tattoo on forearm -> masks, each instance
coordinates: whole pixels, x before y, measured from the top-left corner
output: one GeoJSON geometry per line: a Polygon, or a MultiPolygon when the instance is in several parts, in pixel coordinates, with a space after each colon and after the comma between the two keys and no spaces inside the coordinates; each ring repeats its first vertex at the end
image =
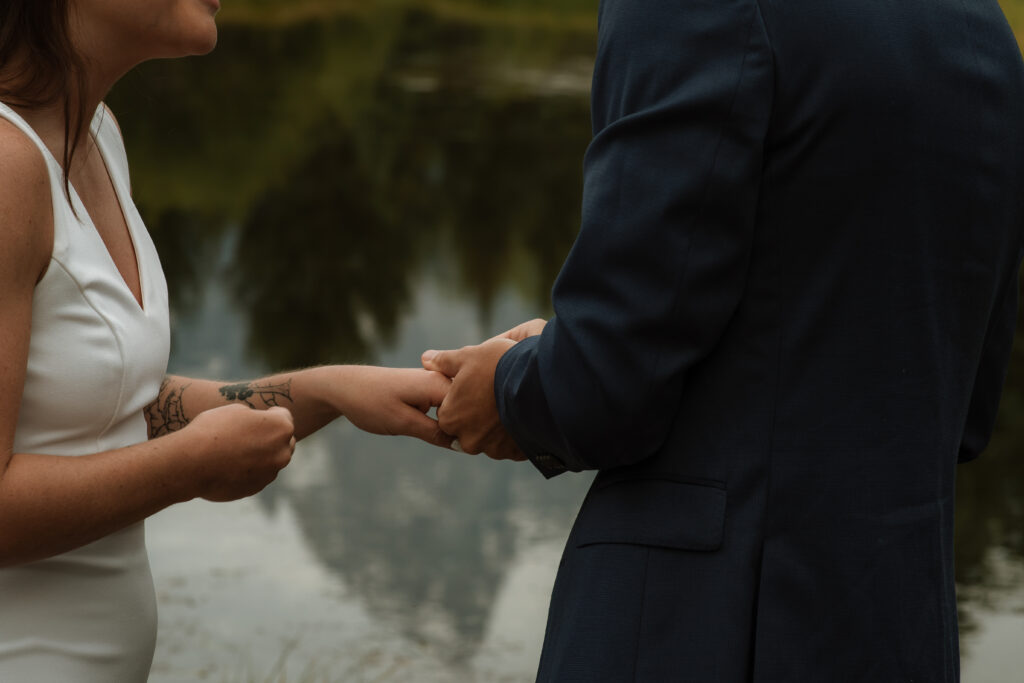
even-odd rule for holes
{"type": "Polygon", "coordinates": [[[169,378],[165,378],[161,383],[157,399],[145,408],[144,412],[148,423],[149,437],[154,438],[165,435],[183,428],[190,422],[184,410],[182,401],[183,393],[191,384],[173,385],[169,378]]]}
{"type": "Polygon", "coordinates": [[[256,398],[262,401],[265,407],[280,406],[282,398],[291,404],[293,400],[290,393],[291,378],[281,383],[275,384],[266,383],[262,384],[251,382],[226,385],[219,388],[219,392],[229,401],[241,401],[253,408],[257,407],[249,400],[256,398]]]}

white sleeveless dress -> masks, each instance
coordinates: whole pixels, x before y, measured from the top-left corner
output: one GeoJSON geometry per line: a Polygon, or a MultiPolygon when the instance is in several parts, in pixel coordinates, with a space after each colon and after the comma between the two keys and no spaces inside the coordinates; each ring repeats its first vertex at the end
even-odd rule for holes
{"type": "MultiPolygon", "coordinates": [[[[118,129],[104,106],[99,107],[90,127],[114,185],[133,241],[140,275],[143,307],[134,299],[76,194],[71,191],[78,219],[65,197],[60,166],[28,125],[6,105],[0,104],[0,115],[18,126],[38,145],[49,167],[54,213],[54,246],[51,260],[34,293],[28,368],[14,441],[14,452],[77,456],[127,446],[148,439],[143,408],[156,397],[169,358],[168,292],[156,250],[130,197],[127,159],[118,129]]],[[[157,632],[155,595],[145,545],[143,522],[52,559],[0,570],[0,683],[135,683],[147,680],[157,632]]]]}

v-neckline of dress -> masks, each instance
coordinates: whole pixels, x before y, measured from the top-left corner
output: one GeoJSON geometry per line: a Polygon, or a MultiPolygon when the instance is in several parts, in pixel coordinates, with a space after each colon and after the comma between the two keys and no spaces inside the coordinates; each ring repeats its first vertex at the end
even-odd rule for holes
{"type": "MultiPolygon", "coordinates": [[[[103,122],[96,124],[98,118],[106,115],[101,104],[101,109],[95,114],[90,126],[90,135],[99,154],[102,165],[113,190],[126,227],[130,244],[136,264],[139,282],[139,298],[137,299],[131,287],[118,267],[110,250],[100,234],[93,219],[73,184],[69,183],[71,193],[82,213],[79,221],[88,223],[96,237],[101,243],[109,264],[117,274],[118,278],[138,309],[144,316],[147,312],[146,307],[147,301],[143,265],[139,253],[135,230],[120,184],[111,171],[110,160],[100,138],[99,127],[103,122]]],[[[52,159],[52,153],[46,148],[52,159]]]]}
{"type": "MultiPolygon", "coordinates": [[[[94,115],[89,127],[89,133],[97,150],[112,188],[128,232],[128,236],[135,260],[139,281],[139,298],[135,297],[131,287],[118,267],[110,251],[99,232],[93,219],[73,184],[69,183],[72,207],[80,224],[88,224],[106,256],[107,261],[138,311],[144,315],[148,315],[147,305],[146,279],[142,261],[139,254],[135,225],[128,210],[124,190],[111,170],[110,160],[99,135],[99,128],[102,124],[102,117],[107,115],[105,105],[101,104],[94,115]]],[[[20,119],[32,135],[46,157],[64,172],[61,164],[28,122],[10,107],[4,107],[12,114],[20,119]]],[[[60,191],[57,187],[50,191],[60,191]]]]}

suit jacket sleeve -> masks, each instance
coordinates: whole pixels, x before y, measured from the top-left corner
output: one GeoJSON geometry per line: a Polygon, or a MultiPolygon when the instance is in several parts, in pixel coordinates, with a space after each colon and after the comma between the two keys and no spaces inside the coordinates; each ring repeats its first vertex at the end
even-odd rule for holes
{"type": "Polygon", "coordinates": [[[992,313],[986,334],[959,452],[959,462],[966,462],[975,459],[987,446],[996,422],[1000,400],[1013,347],[1013,340],[1017,322],[1019,282],[1018,273],[1014,270],[1012,276],[1006,278],[992,313]]]}
{"type": "Polygon", "coordinates": [[[592,98],[594,137],[585,157],[582,228],[552,292],[555,314],[542,335],[517,344],[500,360],[495,377],[495,396],[504,426],[546,477],[568,470],[603,469],[638,461],[654,453],[665,438],[681,398],[688,372],[714,348],[742,297],[751,250],[762,168],[762,150],[772,104],[773,66],[767,34],[755,0],[604,0],[601,6],[592,98]]]}

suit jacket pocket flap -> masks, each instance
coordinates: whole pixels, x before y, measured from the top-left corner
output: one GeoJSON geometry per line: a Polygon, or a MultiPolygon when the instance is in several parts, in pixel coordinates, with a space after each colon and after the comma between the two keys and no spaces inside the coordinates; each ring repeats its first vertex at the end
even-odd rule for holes
{"type": "Polygon", "coordinates": [[[662,479],[646,478],[611,482],[592,490],[581,510],[575,526],[576,546],[582,546],[600,543],[618,543],[657,546],[677,549],[710,551],[721,547],[727,495],[724,487],[711,483],[693,483],[662,479]]]}

